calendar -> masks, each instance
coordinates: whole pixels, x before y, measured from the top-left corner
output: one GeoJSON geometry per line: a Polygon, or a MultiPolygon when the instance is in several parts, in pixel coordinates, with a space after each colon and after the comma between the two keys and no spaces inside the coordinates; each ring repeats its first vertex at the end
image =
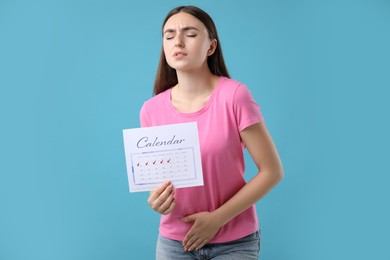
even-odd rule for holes
{"type": "Polygon", "coordinates": [[[196,179],[196,171],[194,163],[194,153],[193,148],[183,148],[173,150],[159,151],[144,153],[136,153],[132,154],[132,166],[133,180],[135,184],[140,185],[154,182],[157,183],[161,183],[166,180],[177,181],[193,180],[196,179]]]}
{"type": "Polygon", "coordinates": [[[171,181],[175,188],[179,188],[197,186],[203,185],[203,177],[197,127],[195,122],[189,123],[168,125],[153,127],[127,129],[123,130],[127,170],[130,192],[145,191],[149,191],[155,189],[160,185],[167,180],[171,181]]]}

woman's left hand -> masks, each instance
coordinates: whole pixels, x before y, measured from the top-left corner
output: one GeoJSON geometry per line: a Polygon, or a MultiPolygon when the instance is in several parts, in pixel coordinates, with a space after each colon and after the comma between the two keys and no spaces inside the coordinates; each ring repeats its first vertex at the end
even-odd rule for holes
{"type": "Polygon", "coordinates": [[[181,220],[186,223],[190,222],[194,222],[192,227],[186,235],[182,243],[184,247],[184,250],[188,251],[197,250],[201,248],[207,244],[216,234],[222,225],[218,222],[216,217],[212,213],[208,212],[200,212],[186,217],[181,220]]]}

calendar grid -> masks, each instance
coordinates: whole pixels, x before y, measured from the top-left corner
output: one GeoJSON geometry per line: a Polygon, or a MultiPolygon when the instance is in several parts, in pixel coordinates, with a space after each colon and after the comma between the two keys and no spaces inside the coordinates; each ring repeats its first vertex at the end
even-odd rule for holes
{"type": "Polygon", "coordinates": [[[148,185],[161,183],[166,180],[175,181],[184,181],[193,180],[197,178],[196,168],[194,164],[194,151],[192,147],[173,149],[138,153],[132,153],[131,155],[133,180],[136,185],[148,185]]]}

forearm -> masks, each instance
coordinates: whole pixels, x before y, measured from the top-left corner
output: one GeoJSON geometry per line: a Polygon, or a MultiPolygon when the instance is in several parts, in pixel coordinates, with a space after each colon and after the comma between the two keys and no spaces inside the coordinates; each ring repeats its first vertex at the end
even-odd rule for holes
{"type": "Polygon", "coordinates": [[[224,225],[236,216],[254,204],[263,197],[282,179],[283,174],[280,170],[280,173],[260,172],[238,191],[235,195],[216,210],[213,213],[218,220],[222,227],[224,225]]]}

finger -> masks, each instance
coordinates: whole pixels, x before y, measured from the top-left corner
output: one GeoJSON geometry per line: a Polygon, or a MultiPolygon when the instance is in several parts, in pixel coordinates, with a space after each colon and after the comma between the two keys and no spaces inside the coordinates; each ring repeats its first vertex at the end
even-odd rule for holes
{"type": "Polygon", "coordinates": [[[170,197],[173,198],[174,193],[172,184],[171,186],[170,184],[160,195],[158,198],[157,197],[153,203],[156,208],[160,208],[170,197]]]}
{"type": "Polygon", "coordinates": [[[192,228],[186,235],[183,240],[182,243],[182,245],[186,248],[188,248],[190,245],[189,240],[190,242],[190,239],[195,235],[192,232],[192,228]]]}
{"type": "Polygon", "coordinates": [[[189,236],[187,240],[187,241],[184,242],[183,240],[183,245],[186,250],[189,250],[198,238],[197,238],[194,233],[193,235],[189,236]]]}
{"type": "Polygon", "coordinates": [[[174,199],[168,209],[163,212],[161,213],[165,215],[166,215],[172,212],[174,208],[176,203],[174,199]]]}
{"type": "MultiPolygon", "coordinates": [[[[187,233],[184,238],[182,243],[183,245],[183,246],[187,244],[191,237],[195,235],[194,226],[194,224],[192,227],[187,233]]],[[[196,215],[198,214],[194,214],[192,215],[187,216],[183,218],[182,217],[182,221],[186,223],[191,222],[195,222],[196,220],[196,215]]]]}
{"type": "Polygon", "coordinates": [[[149,205],[154,209],[156,209],[160,207],[167,199],[173,191],[173,187],[171,183],[169,186],[165,187],[165,188],[157,197],[157,192],[153,193],[149,198],[148,201],[149,205]]]}
{"type": "Polygon", "coordinates": [[[186,223],[190,222],[194,222],[196,219],[196,215],[198,214],[194,214],[192,215],[187,216],[183,218],[182,217],[182,221],[186,223]]]}
{"type": "Polygon", "coordinates": [[[172,191],[165,200],[160,197],[159,198],[158,200],[162,199],[161,200],[162,204],[158,206],[157,211],[161,213],[162,213],[168,209],[168,207],[169,209],[172,203],[175,199],[174,198],[174,192],[172,191]]]}
{"type": "Polygon", "coordinates": [[[195,249],[199,246],[200,246],[200,245],[203,241],[204,240],[199,238],[197,239],[188,247],[188,251],[191,251],[195,249]]]}
{"type": "Polygon", "coordinates": [[[169,182],[171,181],[165,181],[165,182],[161,184],[158,188],[150,193],[150,196],[153,200],[160,196],[171,183],[169,182]]]}
{"type": "Polygon", "coordinates": [[[196,250],[198,250],[204,247],[208,242],[208,240],[204,240],[201,244],[196,247],[196,250]]]}

